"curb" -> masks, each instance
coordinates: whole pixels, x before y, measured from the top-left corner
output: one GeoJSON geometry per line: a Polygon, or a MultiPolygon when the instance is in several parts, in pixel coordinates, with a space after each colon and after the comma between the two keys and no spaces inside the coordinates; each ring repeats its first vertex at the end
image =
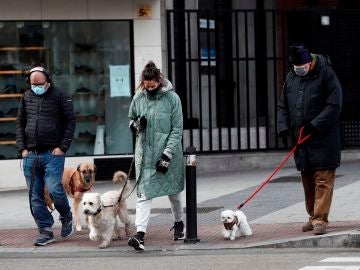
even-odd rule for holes
{"type": "MultiPolygon", "coordinates": [[[[159,245],[149,246],[146,247],[145,253],[156,252],[171,252],[194,251],[198,251],[246,249],[267,248],[360,248],[360,230],[355,231],[348,231],[317,236],[303,237],[281,240],[268,241],[251,244],[209,244],[206,242],[200,242],[191,244],[187,244],[164,246],[159,245]]],[[[44,254],[55,254],[59,253],[74,254],[74,256],[79,256],[79,254],[95,253],[99,255],[102,254],[117,254],[121,253],[126,254],[140,254],[144,252],[137,252],[131,249],[127,246],[110,247],[106,249],[100,249],[97,247],[48,247],[16,248],[3,247],[0,242],[0,253],[6,254],[25,253],[41,256],[44,254]]]]}
{"type": "Polygon", "coordinates": [[[315,248],[313,247],[320,248],[360,248],[360,231],[358,230],[356,231],[352,231],[335,233],[317,236],[296,238],[277,241],[272,241],[253,244],[246,247],[250,248],[315,248]]]}

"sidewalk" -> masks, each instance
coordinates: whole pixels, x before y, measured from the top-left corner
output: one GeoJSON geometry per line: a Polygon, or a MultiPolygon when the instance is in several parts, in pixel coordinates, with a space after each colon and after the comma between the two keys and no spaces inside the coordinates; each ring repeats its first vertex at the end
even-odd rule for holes
{"type": "MultiPolygon", "coordinates": [[[[198,199],[198,237],[201,241],[196,244],[186,244],[182,241],[173,241],[171,228],[173,224],[167,197],[158,198],[153,201],[153,208],[149,226],[145,241],[146,250],[214,249],[260,247],[310,247],[314,246],[331,247],[360,247],[360,211],[358,211],[358,200],[360,189],[360,168],[358,160],[344,163],[337,171],[337,176],[328,232],[328,234],[321,236],[315,236],[310,232],[305,233],[301,232],[301,224],[307,220],[303,198],[303,191],[299,176],[294,168],[284,168],[242,209],[247,216],[253,230],[253,236],[240,238],[234,241],[224,240],[221,235],[222,225],[219,221],[220,212],[225,208],[234,208],[246,199],[267,176],[271,173],[274,169],[256,169],[234,173],[198,177],[197,181],[198,199]]],[[[44,247],[34,247],[33,242],[38,233],[36,229],[29,210],[28,199],[26,191],[1,192],[0,201],[0,251],[7,252],[94,251],[99,251],[97,244],[89,240],[87,227],[81,233],[77,232],[70,238],[63,241],[59,235],[59,222],[54,225],[55,238],[59,241],[44,247]]],[[[124,234],[122,240],[114,241],[110,247],[103,251],[128,251],[132,249],[127,246],[127,240],[124,234]]],[[[117,188],[111,183],[99,183],[94,187],[98,193],[117,188]]],[[[128,200],[128,206],[130,213],[134,212],[136,198],[133,194],[128,200]]],[[[58,220],[58,216],[54,212],[54,219],[58,220]]],[[[185,203],[185,191],[182,195],[185,203]]]]}

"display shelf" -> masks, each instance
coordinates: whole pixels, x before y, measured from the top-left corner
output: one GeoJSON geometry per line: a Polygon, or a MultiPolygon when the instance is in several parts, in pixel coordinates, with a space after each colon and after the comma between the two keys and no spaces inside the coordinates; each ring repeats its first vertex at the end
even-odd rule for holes
{"type": "Polygon", "coordinates": [[[0,47],[0,52],[3,51],[7,52],[10,51],[40,51],[47,50],[48,48],[40,46],[29,46],[25,47],[0,47]]]}
{"type": "Polygon", "coordinates": [[[9,122],[16,121],[16,117],[2,117],[1,119],[0,117],[0,122],[9,122]]]}
{"type": "Polygon", "coordinates": [[[95,142],[95,138],[73,138],[73,141],[77,143],[93,143],[95,142]]]}
{"type": "Polygon", "coordinates": [[[7,75],[13,75],[20,74],[24,74],[28,73],[28,71],[22,70],[0,70],[0,74],[7,75]]]}
{"type": "Polygon", "coordinates": [[[98,96],[99,94],[95,92],[75,92],[73,95],[74,97],[79,96],[98,96]]]}
{"type": "Polygon", "coordinates": [[[3,141],[0,140],[0,145],[15,145],[16,143],[16,141],[15,140],[11,140],[3,141]]]}
{"type": "Polygon", "coordinates": [[[22,96],[22,94],[0,94],[0,99],[16,98],[21,98],[22,96]]]}
{"type": "Polygon", "coordinates": [[[104,118],[103,116],[91,115],[76,115],[76,120],[81,121],[94,121],[99,119],[103,119],[104,118]]]}

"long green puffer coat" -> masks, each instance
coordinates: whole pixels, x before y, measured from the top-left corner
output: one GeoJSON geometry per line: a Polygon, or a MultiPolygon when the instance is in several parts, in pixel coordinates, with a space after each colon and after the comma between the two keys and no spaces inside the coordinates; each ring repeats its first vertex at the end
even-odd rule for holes
{"type": "Polygon", "coordinates": [[[166,195],[176,194],[184,189],[184,164],[182,147],[183,119],[181,103],[179,96],[174,91],[171,83],[167,80],[165,80],[161,89],[154,96],[150,96],[146,91],[140,91],[133,98],[129,111],[130,124],[138,118],[144,115],[147,120],[147,128],[139,133],[136,140],[135,153],[135,159],[136,179],[138,182],[137,196],[143,198],[150,199],[166,195]],[[172,158],[171,159],[168,170],[165,174],[156,171],[156,164],[163,152],[172,158]]]}

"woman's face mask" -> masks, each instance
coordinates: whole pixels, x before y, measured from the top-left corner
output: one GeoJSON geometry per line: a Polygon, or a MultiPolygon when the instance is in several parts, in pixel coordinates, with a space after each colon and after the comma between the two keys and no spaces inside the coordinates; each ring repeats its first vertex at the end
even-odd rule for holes
{"type": "Polygon", "coordinates": [[[294,70],[294,72],[297,74],[295,75],[301,76],[305,76],[308,72],[310,68],[310,63],[307,63],[307,64],[299,66],[295,66],[295,65],[293,66],[294,70]]]}
{"type": "Polygon", "coordinates": [[[160,83],[155,81],[156,80],[149,80],[151,81],[144,80],[143,83],[144,83],[144,87],[149,94],[149,95],[153,96],[157,93],[160,88],[160,83]]]}

